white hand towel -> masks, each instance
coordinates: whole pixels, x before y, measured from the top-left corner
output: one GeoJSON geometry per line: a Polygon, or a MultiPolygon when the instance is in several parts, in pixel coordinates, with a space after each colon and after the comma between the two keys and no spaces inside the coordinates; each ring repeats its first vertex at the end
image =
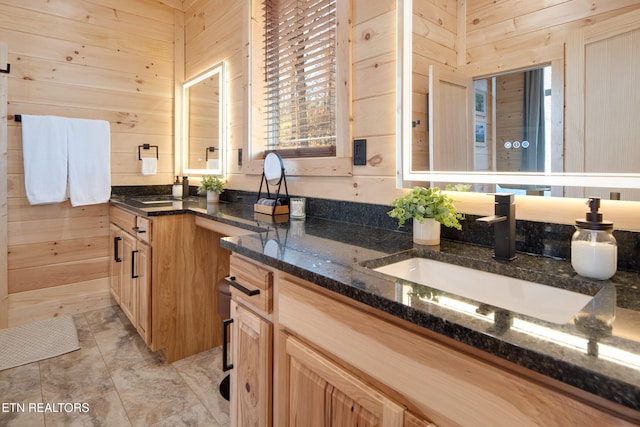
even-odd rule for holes
{"type": "Polygon", "coordinates": [[[206,168],[209,169],[218,169],[219,167],[219,160],[217,159],[208,159],[206,164],[206,168]]]}
{"type": "Polygon", "coordinates": [[[111,189],[110,172],[110,127],[109,122],[101,120],[75,119],[69,119],[67,139],[69,154],[68,160],[69,166],[69,185],[70,197],[72,206],[77,206],[104,203],[110,199],[111,189]]]}
{"type": "Polygon", "coordinates": [[[67,118],[52,116],[33,116],[22,114],[22,134],[24,173],[26,194],[30,204],[58,203],[67,200],[67,145],[66,134],[67,118]]]}
{"type": "Polygon", "coordinates": [[[144,157],[141,159],[142,163],[141,170],[141,174],[146,176],[149,175],[156,175],[157,171],[157,158],[153,157],[144,157]]]}

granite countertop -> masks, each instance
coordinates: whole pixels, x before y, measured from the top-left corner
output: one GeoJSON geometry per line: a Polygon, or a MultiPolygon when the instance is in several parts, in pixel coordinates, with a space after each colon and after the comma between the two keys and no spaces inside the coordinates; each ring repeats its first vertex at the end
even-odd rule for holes
{"type": "Polygon", "coordinates": [[[272,217],[254,213],[251,205],[236,203],[207,204],[204,198],[191,197],[174,203],[168,200],[163,204],[141,203],[140,199],[113,198],[112,202],[149,216],[190,213],[256,232],[248,235],[222,238],[222,247],[301,278],[390,314],[547,376],[640,412],[640,310],[637,306],[639,300],[640,274],[620,271],[609,281],[592,281],[576,276],[569,262],[519,253],[516,260],[509,262],[493,260],[493,249],[475,245],[446,240],[436,247],[413,245],[411,234],[309,217],[305,221],[283,220],[274,222],[272,217]],[[373,270],[377,267],[415,256],[424,257],[498,274],[555,286],[596,297],[580,319],[558,324],[491,306],[392,277],[373,270]],[[616,299],[615,320],[604,323],[598,305],[609,298],[616,299]],[[597,316],[588,316],[598,309],[597,316]]]}

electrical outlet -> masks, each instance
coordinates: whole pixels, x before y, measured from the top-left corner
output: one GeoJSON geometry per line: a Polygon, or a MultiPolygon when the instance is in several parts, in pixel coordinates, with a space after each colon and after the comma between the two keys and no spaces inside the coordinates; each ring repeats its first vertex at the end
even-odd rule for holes
{"type": "Polygon", "coordinates": [[[357,139],[353,141],[353,165],[366,165],[366,139],[357,139]]]}

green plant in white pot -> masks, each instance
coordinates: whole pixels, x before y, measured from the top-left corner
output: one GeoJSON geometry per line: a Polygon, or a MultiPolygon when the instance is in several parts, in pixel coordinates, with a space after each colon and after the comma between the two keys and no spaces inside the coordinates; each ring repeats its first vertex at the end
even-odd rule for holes
{"type": "Polygon", "coordinates": [[[440,243],[440,224],[461,230],[460,220],[464,219],[463,215],[458,212],[451,197],[445,194],[437,187],[428,188],[416,186],[406,195],[398,198],[390,204],[395,207],[388,212],[389,216],[398,220],[399,227],[403,225],[408,219],[413,219],[414,243],[429,245],[436,245],[440,243]]]}
{"type": "Polygon", "coordinates": [[[201,184],[197,190],[198,194],[207,194],[207,202],[216,203],[219,201],[219,195],[224,191],[225,181],[218,178],[214,176],[203,176],[201,180],[201,184]]]}

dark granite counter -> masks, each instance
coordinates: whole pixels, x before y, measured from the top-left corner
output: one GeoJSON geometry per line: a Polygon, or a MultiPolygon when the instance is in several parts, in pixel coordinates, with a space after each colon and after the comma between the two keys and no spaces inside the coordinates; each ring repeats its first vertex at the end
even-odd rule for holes
{"type": "Polygon", "coordinates": [[[491,248],[443,239],[441,245],[434,247],[414,245],[410,234],[406,233],[309,217],[305,221],[283,220],[275,223],[271,217],[253,213],[251,204],[225,203],[210,206],[201,198],[193,197],[177,202],[142,203],[140,199],[121,197],[111,201],[148,216],[190,213],[255,231],[248,235],[224,238],[221,243],[224,248],[309,281],[327,289],[547,376],[640,412],[640,273],[620,271],[609,281],[593,281],[577,277],[568,261],[519,253],[516,260],[508,262],[494,260],[491,248]],[[557,324],[477,302],[431,288],[391,277],[373,270],[373,268],[415,256],[424,257],[494,273],[558,287],[593,296],[594,302],[581,311],[579,316],[565,324],[557,324]],[[615,321],[599,306],[608,300],[615,311],[615,321]]]}

